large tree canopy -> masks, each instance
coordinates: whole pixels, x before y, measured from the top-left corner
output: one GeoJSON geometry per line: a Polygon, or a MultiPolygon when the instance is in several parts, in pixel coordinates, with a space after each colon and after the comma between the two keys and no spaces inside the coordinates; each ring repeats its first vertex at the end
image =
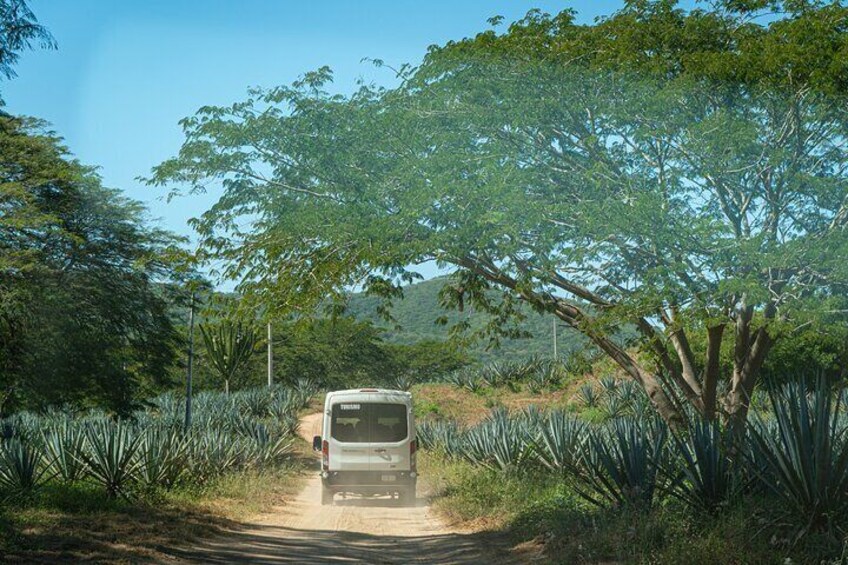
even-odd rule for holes
{"type": "Polygon", "coordinates": [[[38,407],[62,402],[97,403],[121,411],[129,410],[140,394],[168,380],[169,369],[175,362],[178,342],[163,288],[159,284],[172,276],[168,258],[176,242],[170,234],[147,227],[144,207],[101,185],[99,177],[70,158],[56,137],[44,131],[43,123],[4,116],[0,120],[0,268],[0,414],[16,406],[38,407]]]}
{"type": "Polygon", "coordinates": [[[492,31],[430,51],[420,68],[404,69],[399,89],[363,88],[349,98],[326,93],[330,70],[317,70],[292,86],[252,92],[247,100],[229,107],[207,107],[182,122],[187,138],[178,156],[156,167],[151,182],[201,190],[218,181],[225,191],[216,205],[196,221],[206,256],[223,262],[225,276],[237,279],[248,296],[284,310],[306,309],[356,283],[391,297],[410,266],[432,259],[457,270],[443,294],[446,303],[461,306],[467,301],[493,314],[492,331],[506,331],[517,300],[552,313],[583,334],[641,384],[663,417],[675,425],[683,419],[685,403],[709,419],[722,410],[732,421],[741,422],[769,350],[783,333],[845,313],[848,200],[848,106],[842,95],[848,83],[848,10],[837,2],[723,2],[711,10],[684,11],[671,1],[639,1],[592,26],[576,25],[571,11],[551,17],[534,11],[503,33],[492,31]],[[610,337],[625,322],[639,329],[638,349],[622,347],[610,337]],[[732,347],[733,367],[726,375],[719,360],[722,342],[732,347]],[[492,300],[491,288],[502,291],[502,299],[492,300]],[[770,8],[780,16],[759,17],[770,8]]]}

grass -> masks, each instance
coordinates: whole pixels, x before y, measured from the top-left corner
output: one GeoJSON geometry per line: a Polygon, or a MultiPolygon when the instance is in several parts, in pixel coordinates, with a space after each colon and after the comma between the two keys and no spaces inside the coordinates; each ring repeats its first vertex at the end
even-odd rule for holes
{"type": "Polygon", "coordinates": [[[806,563],[825,564],[848,563],[848,540],[822,534],[797,539],[795,525],[776,522],[774,516],[781,502],[760,496],[746,498],[720,516],[694,515],[680,504],[667,503],[648,512],[622,509],[603,509],[592,506],[577,497],[566,480],[550,473],[507,474],[489,471],[464,462],[447,460],[434,453],[423,452],[419,459],[419,468],[429,487],[435,508],[447,521],[460,528],[499,531],[508,536],[521,560],[539,559],[553,563],[723,563],[731,564],[806,563]]]}
{"type": "Polygon", "coordinates": [[[8,501],[0,508],[0,555],[10,562],[51,562],[89,560],[93,561],[130,562],[164,559],[163,548],[179,546],[201,538],[213,536],[227,529],[237,527],[239,521],[267,510],[273,505],[281,503],[300,487],[303,466],[299,461],[276,469],[228,474],[203,486],[184,487],[172,490],[137,493],[129,499],[108,499],[102,496],[99,486],[87,481],[72,484],[48,483],[27,498],[8,501]]]}
{"type": "Polygon", "coordinates": [[[506,387],[491,388],[486,386],[476,393],[448,384],[430,384],[415,385],[412,389],[416,417],[420,419],[437,419],[454,420],[463,425],[475,424],[485,418],[493,408],[504,407],[511,411],[519,411],[532,405],[542,408],[565,407],[570,398],[570,388],[542,394],[535,394],[527,390],[525,385],[515,393],[506,387]]]}

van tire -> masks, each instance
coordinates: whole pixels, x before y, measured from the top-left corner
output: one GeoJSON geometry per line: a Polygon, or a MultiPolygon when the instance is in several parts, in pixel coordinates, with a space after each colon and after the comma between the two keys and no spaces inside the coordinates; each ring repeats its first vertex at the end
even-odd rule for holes
{"type": "Polygon", "coordinates": [[[334,500],[334,492],[330,489],[322,485],[321,502],[322,506],[328,505],[332,505],[334,500]]]}

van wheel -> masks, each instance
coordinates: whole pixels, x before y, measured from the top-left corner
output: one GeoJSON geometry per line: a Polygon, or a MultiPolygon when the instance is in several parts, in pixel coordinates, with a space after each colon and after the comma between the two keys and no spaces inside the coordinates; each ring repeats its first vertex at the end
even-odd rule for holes
{"type": "Polygon", "coordinates": [[[334,500],[334,492],[330,489],[326,487],[322,486],[321,505],[332,505],[334,500]]]}

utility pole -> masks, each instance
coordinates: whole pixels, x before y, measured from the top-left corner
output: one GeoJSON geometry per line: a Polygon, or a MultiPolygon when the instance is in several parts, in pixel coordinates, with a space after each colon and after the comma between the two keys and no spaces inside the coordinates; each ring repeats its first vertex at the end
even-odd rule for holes
{"type": "Polygon", "coordinates": [[[267,324],[267,383],[269,388],[271,388],[273,384],[273,359],[272,336],[272,326],[270,320],[267,324]]]}
{"type": "Polygon", "coordinates": [[[190,303],[189,320],[189,342],[186,385],[186,401],[185,424],[185,430],[188,431],[191,425],[192,415],[192,384],[193,368],[194,316],[196,293],[192,291],[190,303]]]}

